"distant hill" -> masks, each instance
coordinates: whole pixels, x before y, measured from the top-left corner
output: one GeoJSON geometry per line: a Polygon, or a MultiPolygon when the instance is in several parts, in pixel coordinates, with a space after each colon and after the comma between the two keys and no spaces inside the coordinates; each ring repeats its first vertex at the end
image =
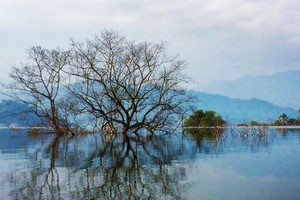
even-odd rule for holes
{"type": "Polygon", "coordinates": [[[299,114],[297,110],[290,108],[277,106],[266,101],[254,98],[249,100],[235,99],[220,95],[215,95],[202,92],[191,91],[197,98],[198,102],[195,105],[197,109],[208,110],[214,110],[221,115],[223,119],[227,120],[232,123],[239,123],[250,122],[251,120],[263,122],[274,122],[281,114],[285,113],[288,117],[292,118],[296,118],[299,114]]]}
{"type": "Polygon", "coordinates": [[[33,126],[41,123],[40,121],[33,113],[29,112],[30,108],[27,104],[15,102],[10,100],[2,100],[0,103],[0,126],[9,126],[12,124],[16,124],[19,126],[33,126]]]}
{"type": "MultiPolygon", "coordinates": [[[[295,117],[299,116],[298,111],[292,108],[280,107],[263,100],[255,99],[244,100],[240,99],[235,99],[227,97],[220,95],[215,95],[202,92],[188,91],[196,97],[198,101],[194,104],[197,109],[208,110],[214,110],[221,115],[222,115],[223,119],[227,120],[232,123],[240,123],[249,122],[252,120],[263,122],[272,122],[276,120],[281,114],[285,113],[289,117],[295,117]]],[[[2,100],[0,103],[0,126],[8,126],[13,123],[15,123],[19,126],[32,126],[40,124],[40,120],[32,113],[25,112],[30,109],[28,105],[21,103],[14,102],[10,100],[2,100]]]]}
{"type": "Polygon", "coordinates": [[[265,75],[255,76],[247,76],[231,81],[217,81],[206,85],[200,86],[195,89],[198,91],[205,92],[213,94],[218,94],[227,96],[233,98],[247,99],[256,98],[268,101],[276,105],[287,107],[291,107],[295,109],[300,109],[300,71],[289,71],[279,73],[269,76],[265,75]]]}

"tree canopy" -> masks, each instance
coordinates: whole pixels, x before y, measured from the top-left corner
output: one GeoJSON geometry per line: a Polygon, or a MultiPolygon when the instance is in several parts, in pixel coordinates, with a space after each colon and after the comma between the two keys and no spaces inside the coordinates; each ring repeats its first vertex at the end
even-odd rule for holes
{"type": "Polygon", "coordinates": [[[184,120],[184,126],[187,127],[212,127],[221,126],[225,124],[225,122],[220,115],[216,115],[218,114],[214,111],[210,110],[205,111],[201,110],[195,110],[194,113],[184,120]]]}
{"type": "Polygon", "coordinates": [[[290,118],[284,113],[280,115],[278,119],[278,120],[275,121],[274,124],[280,126],[287,126],[296,125],[300,125],[300,118],[298,117],[297,119],[293,118],[290,118]]]}

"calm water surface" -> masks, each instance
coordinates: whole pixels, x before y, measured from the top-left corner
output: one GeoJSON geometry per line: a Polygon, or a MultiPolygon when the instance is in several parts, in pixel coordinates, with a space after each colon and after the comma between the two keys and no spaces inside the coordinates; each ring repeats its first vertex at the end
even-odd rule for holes
{"type": "Polygon", "coordinates": [[[145,143],[138,141],[131,141],[130,145],[122,143],[118,138],[110,142],[99,135],[55,137],[54,135],[45,134],[37,136],[30,136],[24,131],[0,130],[0,199],[120,199],[273,199],[300,199],[300,128],[284,129],[240,128],[236,129],[230,128],[223,131],[217,131],[212,129],[190,130],[184,134],[176,133],[166,136],[155,137],[145,143]]]}

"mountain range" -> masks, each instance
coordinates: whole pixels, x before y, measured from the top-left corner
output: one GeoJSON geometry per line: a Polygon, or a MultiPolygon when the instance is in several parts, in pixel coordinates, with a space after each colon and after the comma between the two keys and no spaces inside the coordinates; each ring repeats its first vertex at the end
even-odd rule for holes
{"type": "Polygon", "coordinates": [[[285,72],[282,72],[271,75],[245,76],[235,80],[229,81],[217,81],[206,85],[198,86],[195,90],[212,94],[218,94],[226,96],[233,98],[246,99],[250,99],[255,98],[267,101],[273,104],[284,107],[290,107],[299,110],[300,108],[300,71],[289,71],[285,72]]]}
{"type": "MultiPolygon", "coordinates": [[[[189,91],[195,98],[196,100],[194,104],[195,109],[209,110],[213,110],[220,114],[224,119],[230,123],[243,123],[252,121],[267,122],[274,122],[281,114],[285,113],[288,117],[292,118],[296,118],[300,115],[297,110],[290,108],[277,106],[266,101],[257,99],[251,99],[247,100],[230,98],[222,95],[217,95],[194,91],[189,91]]],[[[21,103],[16,102],[9,100],[2,100],[0,103],[0,126],[8,126],[11,124],[16,124],[19,126],[33,126],[41,123],[39,119],[32,113],[28,112],[30,109],[28,105],[21,103]]]]}
{"type": "MultiPolygon", "coordinates": [[[[220,81],[198,87],[196,90],[188,90],[198,99],[194,105],[195,109],[209,110],[213,110],[220,114],[224,119],[231,123],[241,123],[253,121],[266,122],[273,122],[283,113],[292,118],[299,117],[300,113],[298,111],[300,108],[300,71],[289,71],[267,76],[268,75],[252,76],[247,76],[231,81],[220,81]]],[[[0,95],[1,102],[0,103],[0,126],[8,126],[12,123],[16,123],[20,126],[31,126],[40,123],[40,120],[31,113],[26,112],[29,110],[28,105],[11,101],[12,100],[6,100],[5,96],[0,95]]]]}

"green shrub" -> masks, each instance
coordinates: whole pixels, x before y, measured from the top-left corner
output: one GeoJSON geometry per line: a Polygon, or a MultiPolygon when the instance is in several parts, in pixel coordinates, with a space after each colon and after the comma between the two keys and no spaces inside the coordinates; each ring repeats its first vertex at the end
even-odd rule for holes
{"type": "Polygon", "coordinates": [[[190,126],[197,127],[210,127],[221,126],[225,124],[225,122],[220,115],[216,115],[218,114],[214,111],[210,110],[204,112],[203,110],[196,110],[196,111],[186,119],[184,121],[184,126],[187,127],[192,127],[190,126]]]}

